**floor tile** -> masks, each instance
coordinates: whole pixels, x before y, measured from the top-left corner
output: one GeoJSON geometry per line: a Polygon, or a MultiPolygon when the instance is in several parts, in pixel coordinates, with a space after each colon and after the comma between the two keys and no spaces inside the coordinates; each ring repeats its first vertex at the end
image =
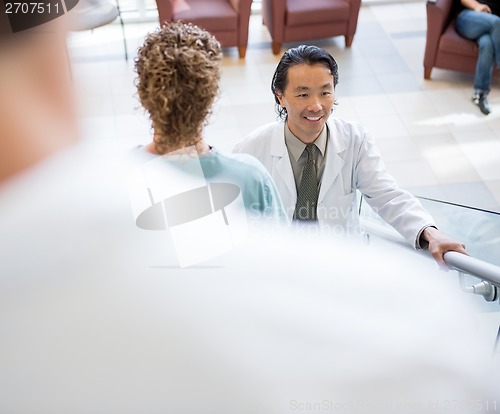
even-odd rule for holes
{"type": "Polygon", "coordinates": [[[428,109],[421,109],[417,112],[408,112],[400,113],[399,116],[408,132],[411,136],[434,135],[439,134],[446,134],[450,132],[449,122],[445,118],[438,116],[432,109],[426,108],[428,109]]]}
{"type": "Polygon", "coordinates": [[[449,157],[463,157],[465,155],[452,134],[450,132],[449,134],[416,136],[412,138],[416,144],[420,149],[423,155],[426,159],[435,158],[440,160],[449,157]]]}
{"type": "Polygon", "coordinates": [[[243,137],[239,128],[233,128],[217,129],[208,127],[205,131],[205,138],[208,144],[215,147],[220,151],[231,152],[235,145],[240,142],[243,137]]]}
{"type": "Polygon", "coordinates": [[[366,115],[361,118],[363,124],[368,132],[370,132],[376,140],[386,138],[391,138],[403,136],[409,136],[408,132],[404,125],[400,119],[398,115],[389,115],[368,117],[366,115]]]}
{"type": "Polygon", "coordinates": [[[222,88],[227,94],[233,105],[260,103],[266,103],[273,100],[269,87],[259,80],[254,83],[246,82],[241,82],[236,85],[222,81],[222,88]]]}
{"type": "Polygon", "coordinates": [[[396,21],[409,20],[411,16],[410,15],[408,9],[404,7],[403,3],[394,3],[390,4],[379,5],[372,8],[373,13],[379,22],[383,23],[396,21]]]}
{"type": "Polygon", "coordinates": [[[471,135],[459,137],[459,144],[462,149],[483,180],[500,180],[500,142],[493,133],[486,131],[475,136],[471,135]]]}
{"type": "Polygon", "coordinates": [[[77,103],[78,111],[79,114],[84,117],[101,116],[114,116],[114,104],[112,94],[105,95],[81,96],[77,103]]]}
{"type": "Polygon", "coordinates": [[[136,77],[135,73],[126,74],[120,75],[115,74],[110,77],[110,84],[112,93],[117,95],[124,94],[130,94],[128,95],[133,96],[137,93],[137,89],[135,85],[135,81],[136,77]]]}
{"type": "Polygon", "coordinates": [[[374,75],[365,75],[360,78],[352,77],[345,78],[340,75],[340,79],[339,83],[336,88],[338,96],[351,96],[372,94],[375,95],[379,95],[383,93],[383,89],[377,79],[374,75]]]}
{"type": "Polygon", "coordinates": [[[360,39],[388,38],[387,33],[381,25],[375,21],[370,22],[366,22],[360,23],[359,22],[355,37],[356,41],[360,39]]]}
{"type": "Polygon", "coordinates": [[[388,39],[372,39],[368,40],[362,40],[358,41],[355,45],[356,49],[360,51],[365,57],[380,57],[397,56],[397,51],[392,42],[388,39]]]}
{"type": "Polygon", "coordinates": [[[237,105],[234,106],[235,119],[238,126],[257,126],[276,121],[277,118],[276,107],[271,98],[266,104],[259,104],[237,105]]]}
{"type": "Polygon", "coordinates": [[[80,134],[82,139],[87,140],[93,140],[114,139],[117,135],[116,127],[114,117],[110,116],[94,116],[90,117],[80,117],[80,134]]]}
{"type": "MultiPolygon", "coordinates": [[[[93,97],[103,97],[111,96],[112,92],[110,80],[108,76],[96,75],[95,72],[96,68],[92,69],[94,72],[91,72],[91,69],[85,65],[80,69],[80,65],[73,65],[72,69],[74,78],[74,92],[78,98],[93,97]]],[[[105,66],[105,70],[107,70],[107,66],[105,66]]]]}
{"type": "Polygon", "coordinates": [[[436,113],[431,100],[426,95],[419,92],[401,92],[399,93],[395,93],[387,94],[388,98],[399,114],[403,114],[410,113],[410,114],[419,113],[425,111],[428,113],[436,113]]]}
{"type": "Polygon", "coordinates": [[[114,115],[132,115],[138,113],[144,113],[144,110],[141,105],[139,99],[135,95],[125,94],[117,94],[113,96],[113,102],[114,115]]]}
{"type": "Polygon", "coordinates": [[[336,97],[337,105],[334,106],[334,116],[339,118],[348,120],[354,118],[359,119],[355,106],[351,98],[344,96],[336,97]]]}
{"type": "Polygon", "coordinates": [[[481,179],[474,167],[466,156],[460,156],[450,157],[440,158],[430,157],[426,159],[439,183],[463,183],[481,181],[481,179]]]}
{"type": "Polygon", "coordinates": [[[426,4],[423,2],[418,1],[416,2],[408,2],[402,3],[403,7],[411,18],[417,19],[426,19],[426,4]]]}
{"type": "Polygon", "coordinates": [[[333,53],[332,56],[335,58],[338,65],[340,84],[344,83],[346,79],[362,81],[366,76],[374,77],[374,72],[368,64],[367,60],[363,57],[347,55],[343,54],[343,55],[333,53]]]}
{"type": "Polygon", "coordinates": [[[401,73],[385,74],[377,75],[377,78],[383,89],[385,93],[391,93],[410,92],[419,91],[422,89],[419,83],[413,74],[409,72],[405,73],[401,73]]]}
{"type": "Polygon", "coordinates": [[[413,188],[419,186],[435,186],[439,184],[429,165],[425,160],[412,160],[408,161],[385,162],[388,170],[394,177],[400,186],[404,188],[413,188]]]}
{"type": "Polygon", "coordinates": [[[233,66],[227,63],[222,65],[222,79],[224,84],[230,86],[234,86],[236,89],[240,83],[253,83],[260,80],[260,73],[258,67],[255,65],[240,65],[233,66]]]}
{"type": "Polygon", "coordinates": [[[376,95],[368,95],[352,96],[350,99],[353,107],[358,115],[362,118],[366,116],[375,116],[392,115],[396,115],[396,110],[387,96],[378,94],[376,95]]]}
{"type": "Polygon", "coordinates": [[[123,115],[119,115],[115,116],[116,133],[117,139],[122,139],[123,137],[136,136],[144,136],[148,137],[152,136],[151,127],[151,123],[144,113],[137,112],[136,114],[123,115]]]}
{"type": "Polygon", "coordinates": [[[410,137],[404,136],[403,137],[389,138],[378,140],[376,145],[380,151],[385,162],[416,160],[421,160],[423,157],[419,148],[410,137]]]}
{"type": "Polygon", "coordinates": [[[372,57],[366,57],[367,61],[373,72],[379,76],[383,75],[408,74],[409,70],[407,65],[403,59],[398,55],[397,56],[381,57],[376,56],[372,57]]]}
{"type": "Polygon", "coordinates": [[[237,111],[235,105],[230,106],[214,107],[211,115],[208,120],[209,125],[213,128],[219,128],[223,129],[232,128],[237,128],[238,124],[236,118],[236,113],[237,111]]]}

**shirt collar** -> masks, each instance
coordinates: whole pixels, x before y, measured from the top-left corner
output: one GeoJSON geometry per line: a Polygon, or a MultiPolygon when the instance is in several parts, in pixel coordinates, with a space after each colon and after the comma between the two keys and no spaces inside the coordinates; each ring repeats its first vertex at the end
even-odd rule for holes
{"type": "MultiPolygon", "coordinates": [[[[285,125],[285,141],[286,145],[296,162],[300,157],[304,151],[306,144],[299,140],[290,130],[287,122],[285,125]]],[[[320,151],[323,157],[325,156],[326,147],[328,135],[328,128],[326,124],[318,137],[314,142],[316,146],[320,151]]]]}

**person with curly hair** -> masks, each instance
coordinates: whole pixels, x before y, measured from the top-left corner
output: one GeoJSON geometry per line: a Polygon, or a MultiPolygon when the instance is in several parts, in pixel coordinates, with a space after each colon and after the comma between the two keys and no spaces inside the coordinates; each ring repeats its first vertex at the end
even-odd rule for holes
{"type": "Polygon", "coordinates": [[[171,22],[149,34],[140,48],[135,63],[135,68],[137,75],[136,85],[140,102],[149,115],[154,133],[153,141],[142,148],[147,152],[159,156],[182,153],[197,153],[195,159],[200,161],[205,178],[209,181],[230,181],[240,188],[246,209],[274,217],[285,217],[284,208],[273,181],[267,171],[257,159],[248,155],[223,154],[205,142],[203,135],[203,128],[206,123],[219,90],[221,51],[220,43],[208,32],[194,25],[180,22],[171,22]]]}

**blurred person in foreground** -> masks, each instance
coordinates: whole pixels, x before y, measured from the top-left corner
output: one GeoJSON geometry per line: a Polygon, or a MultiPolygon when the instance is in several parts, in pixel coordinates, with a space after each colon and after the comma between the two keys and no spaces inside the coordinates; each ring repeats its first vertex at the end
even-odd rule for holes
{"type": "MultiPolygon", "coordinates": [[[[137,89],[140,102],[149,115],[154,133],[153,141],[140,149],[156,156],[165,156],[166,161],[173,162],[177,159],[168,155],[194,154],[193,161],[200,162],[205,178],[210,182],[219,181],[232,182],[240,188],[246,209],[269,217],[284,218],[285,214],[281,200],[272,180],[264,167],[256,159],[245,154],[237,155],[221,153],[204,140],[203,130],[219,92],[220,66],[222,55],[220,43],[208,32],[192,24],[185,24],[181,22],[172,22],[163,26],[147,36],[143,44],[139,49],[135,64],[137,75],[137,89]]],[[[187,173],[191,168],[184,166],[187,173]]]]}
{"type": "Polygon", "coordinates": [[[335,89],[339,79],[337,62],[327,51],[315,46],[301,45],[284,53],[275,71],[271,87],[280,121],[259,127],[236,146],[233,152],[253,155],[266,167],[275,182],[284,204],[288,219],[307,223],[318,222],[321,228],[343,229],[355,234],[359,231],[356,190],[361,192],[370,206],[386,221],[391,225],[416,249],[427,248],[439,264],[444,266],[443,254],[450,250],[465,253],[464,246],[448,237],[437,229],[433,219],[414,196],[400,188],[387,170],[369,133],[360,125],[331,117],[336,101],[335,89]]]}
{"type": "Polygon", "coordinates": [[[54,152],[75,142],[76,128],[73,103],[69,92],[71,80],[66,51],[65,37],[62,33],[67,25],[67,20],[59,18],[47,24],[30,30],[13,33],[12,23],[9,19],[14,15],[4,13],[4,3],[0,7],[0,46],[2,54],[0,61],[1,76],[0,81],[0,155],[2,159],[0,163],[0,182],[38,162],[54,152]]]}
{"type": "Polygon", "coordinates": [[[0,413],[58,414],[80,412],[100,414],[173,413],[283,413],[301,411],[361,413],[487,412],[494,404],[488,372],[491,344],[484,341],[474,322],[475,308],[457,291],[453,275],[437,276],[427,262],[398,250],[398,254],[345,242],[319,239],[298,247],[295,238],[285,233],[248,241],[229,254],[207,262],[204,266],[182,269],[176,268],[172,252],[147,232],[138,231],[130,217],[127,187],[119,160],[74,141],[71,95],[64,50],[64,28],[54,27],[48,38],[33,32],[0,41],[0,164],[2,171],[0,186],[0,413]]]}
{"type": "Polygon", "coordinates": [[[479,50],[474,79],[474,89],[472,97],[472,101],[480,110],[485,115],[490,114],[492,110],[488,98],[491,87],[492,75],[495,64],[500,68],[500,4],[498,0],[453,0],[459,4],[458,15],[456,19],[456,30],[462,36],[468,39],[476,41],[479,50]]]}

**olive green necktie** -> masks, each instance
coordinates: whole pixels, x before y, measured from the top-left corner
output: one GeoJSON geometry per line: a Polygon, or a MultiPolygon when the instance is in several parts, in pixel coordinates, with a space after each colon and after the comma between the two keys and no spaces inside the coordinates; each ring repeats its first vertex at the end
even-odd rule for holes
{"type": "Polygon", "coordinates": [[[317,148],[315,144],[308,144],[305,149],[307,153],[307,160],[302,173],[302,177],[297,195],[297,201],[294,214],[294,220],[308,220],[313,221],[317,220],[317,204],[319,192],[318,189],[318,182],[316,164],[316,158],[317,148]]]}

